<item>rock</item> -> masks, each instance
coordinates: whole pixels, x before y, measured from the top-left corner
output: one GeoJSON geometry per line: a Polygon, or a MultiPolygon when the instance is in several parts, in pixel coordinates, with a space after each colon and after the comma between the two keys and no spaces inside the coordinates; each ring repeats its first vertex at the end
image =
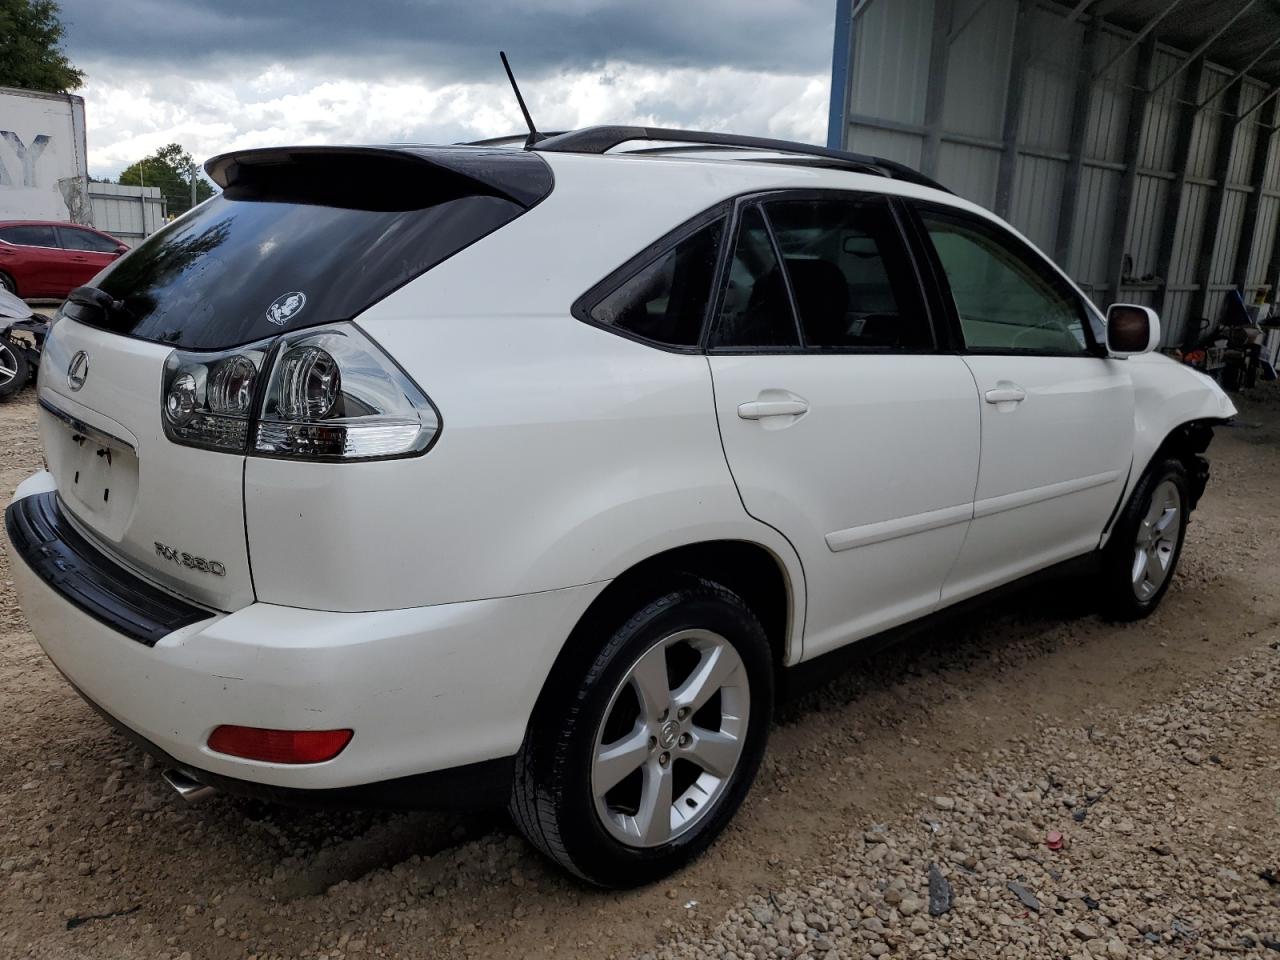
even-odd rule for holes
{"type": "Polygon", "coordinates": [[[936,917],[947,913],[952,909],[953,893],[950,883],[940,870],[935,863],[930,863],[928,870],[928,911],[930,915],[936,917]]]}
{"type": "Polygon", "coordinates": [[[925,904],[917,897],[912,895],[907,895],[898,906],[899,912],[904,916],[910,917],[918,913],[924,908],[925,904]]]}
{"type": "Polygon", "coordinates": [[[1112,960],[1125,960],[1128,953],[1127,949],[1123,942],[1117,938],[1112,938],[1107,941],[1106,950],[1107,956],[1112,960]]]}
{"type": "Polygon", "coordinates": [[[1189,764],[1196,766],[1203,764],[1205,760],[1204,755],[1199,751],[1193,749],[1189,749],[1184,751],[1182,755],[1184,760],[1189,764]]]}
{"type": "Polygon", "coordinates": [[[868,953],[874,957],[878,957],[883,956],[888,953],[890,948],[884,943],[880,941],[877,941],[872,943],[868,949],[868,953]]]}
{"type": "Polygon", "coordinates": [[[913,918],[909,927],[912,933],[919,935],[923,935],[928,932],[931,928],[929,921],[922,916],[917,916],[913,918]]]}
{"type": "Polygon", "coordinates": [[[766,906],[756,906],[752,908],[752,914],[756,921],[763,926],[769,926],[773,924],[775,919],[774,912],[766,906]]]}
{"type": "Polygon", "coordinates": [[[1078,939],[1082,941],[1090,941],[1098,938],[1099,934],[1097,928],[1088,923],[1081,922],[1072,926],[1071,930],[1071,934],[1078,939]]]}
{"type": "Polygon", "coordinates": [[[940,810],[949,811],[954,810],[956,805],[955,799],[947,796],[937,796],[933,798],[933,803],[936,808],[940,810]]]}
{"type": "Polygon", "coordinates": [[[1034,912],[1039,912],[1040,908],[1040,903],[1033,893],[1021,883],[1011,881],[1007,883],[1007,888],[1030,910],[1034,912]]]}

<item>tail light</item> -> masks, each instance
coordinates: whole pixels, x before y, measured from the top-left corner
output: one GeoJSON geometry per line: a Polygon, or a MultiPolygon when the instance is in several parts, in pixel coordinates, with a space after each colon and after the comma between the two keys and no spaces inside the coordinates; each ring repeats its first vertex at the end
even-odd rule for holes
{"type": "Polygon", "coordinates": [[[309,329],[223,353],[173,352],[167,360],[163,384],[163,420],[167,437],[176,443],[216,450],[262,456],[331,461],[383,459],[418,455],[430,446],[440,428],[439,414],[427,396],[356,326],[348,323],[309,329]]]}

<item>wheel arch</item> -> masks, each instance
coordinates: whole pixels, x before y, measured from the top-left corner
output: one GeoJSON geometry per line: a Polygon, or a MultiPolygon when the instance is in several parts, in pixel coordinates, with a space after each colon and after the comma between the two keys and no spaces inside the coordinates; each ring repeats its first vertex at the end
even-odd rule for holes
{"type": "Polygon", "coordinates": [[[667,549],[633,564],[611,581],[582,614],[553,663],[538,698],[539,705],[566,663],[585,650],[599,645],[599,637],[617,627],[639,607],[665,589],[679,584],[683,578],[700,577],[718,582],[738,595],[759,619],[768,637],[777,673],[799,660],[803,622],[804,583],[798,560],[791,565],[774,550],[756,541],[725,539],[694,542],[667,549]]]}

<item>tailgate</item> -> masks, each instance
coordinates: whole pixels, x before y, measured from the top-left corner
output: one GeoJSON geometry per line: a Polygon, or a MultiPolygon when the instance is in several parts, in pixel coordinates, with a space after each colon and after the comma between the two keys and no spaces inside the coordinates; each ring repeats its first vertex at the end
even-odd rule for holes
{"type": "Polygon", "coordinates": [[[232,611],[253,602],[243,514],[243,456],[175,445],[166,439],[161,420],[161,386],[164,363],[172,348],[96,329],[64,317],[55,324],[44,351],[39,380],[39,426],[45,455],[66,511],[85,536],[142,576],[178,594],[219,610],[232,611]]]}

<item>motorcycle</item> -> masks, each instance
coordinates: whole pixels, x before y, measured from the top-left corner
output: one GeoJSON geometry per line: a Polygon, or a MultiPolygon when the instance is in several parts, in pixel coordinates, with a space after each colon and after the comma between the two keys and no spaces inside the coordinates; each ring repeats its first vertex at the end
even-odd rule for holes
{"type": "Polygon", "coordinates": [[[50,323],[48,319],[38,315],[23,301],[6,290],[0,288],[0,400],[6,399],[20,391],[35,378],[44,344],[49,332],[50,323]]]}

